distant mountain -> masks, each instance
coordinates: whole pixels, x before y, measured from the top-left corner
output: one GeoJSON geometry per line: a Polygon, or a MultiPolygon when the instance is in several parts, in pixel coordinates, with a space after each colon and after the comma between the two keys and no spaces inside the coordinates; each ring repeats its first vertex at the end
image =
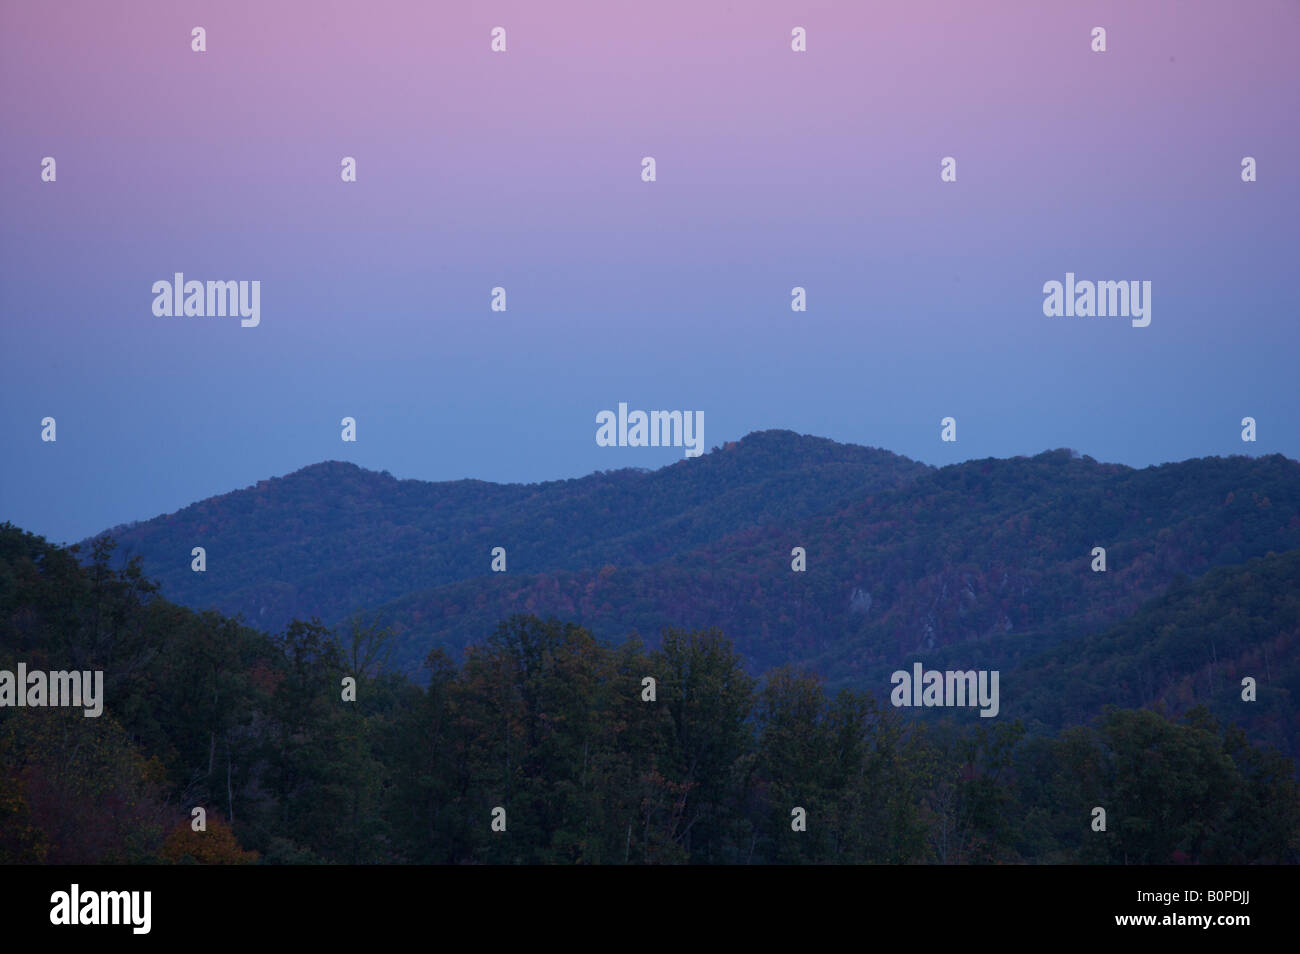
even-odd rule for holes
{"type": "Polygon", "coordinates": [[[576,620],[608,639],[636,630],[652,642],[661,628],[718,626],[730,635],[758,673],[789,661],[819,671],[833,683],[882,688],[892,670],[919,661],[942,668],[1009,668],[1061,642],[1112,626],[1180,577],[1197,577],[1211,568],[1300,547],[1300,464],[1282,457],[1205,459],[1136,470],[1053,451],[1030,458],[973,461],[932,471],[893,489],[863,494],[830,512],[731,534],[649,565],[616,565],[534,574],[512,572],[413,592],[382,607],[402,637],[402,659],[414,664],[431,645],[462,648],[511,611],[532,612],[576,620]],[[796,545],[807,550],[807,572],[792,573],[790,551],[796,545]],[[1107,571],[1092,572],[1092,549],[1106,547],[1107,571]]]}
{"type": "Polygon", "coordinates": [[[940,668],[1011,668],[1066,642],[1113,627],[1183,577],[1300,547],[1300,463],[1278,456],[1197,459],[1138,470],[1058,450],[1027,458],[977,460],[935,469],[880,450],[770,430],[654,472],[626,470],[534,485],[398,480],[338,462],[320,464],[114,532],[124,555],[138,554],[167,597],[196,608],[212,607],[272,631],[298,616],[335,624],[357,609],[379,610],[398,635],[396,662],[413,673],[433,646],[460,651],[514,612],[553,614],[614,640],[636,631],[653,644],[663,626],[723,628],[757,673],[789,661],[820,672],[833,684],[883,688],[892,670],[918,661],[940,668]],[[190,549],[200,544],[207,550],[207,573],[190,571],[190,549]],[[508,573],[489,573],[490,550],[506,547],[508,573]],[[792,572],[791,550],[805,548],[807,572],[792,572]],[[1091,570],[1093,547],[1106,548],[1107,571],[1091,570]]]}
{"type": "Polygon", "coordinates": [[[1181,716],[1195,706],[1204,704],[1221,721],[1244,726],[1252,737],[1300,759],[1300,728],[1294,703],[1300,693],[1300,549],[1247,561],[1244,565],[1217,568],[1195,581],[1180,579],[1130,617],[1099,632],[1089,634],[1024,663],[1004,688],[1003,706],[1006,713],[1023,718],[1033,727],[1055,728],[1086,723],[1110,705],[1126,708],[1159,706],[1172,716],[1181,716]],[[1243,701],[1243,678],[1255,679],[1255,701],[1243,701]]]}
{"type": "Polygon", "coordinates": [[[590,568],[647,566],[743,532],[782,526],[832,510],[854,499],[903,486],[931,468],[889,452],[781,431],[758,432],[694,460],[684,460],[656,471],[633,469],[595,473],[584,478],[525,485],[466,480],[438,483],[397,479],[342,462],[326,462],[189,506],[179,512],[111,530],[122,556],[140,555],[146,575],[159,581],[169,598],[186,605],[242,615],[250,624],[276,631],[291,619],[317,616],[330,625],[359,609],[376,607],[418,591],[488,575],[492,547],[506,547],[509,577],[590,568]],[[190,552],[195,545],[206,548],[207,572],[192,572],[190,552]]]}

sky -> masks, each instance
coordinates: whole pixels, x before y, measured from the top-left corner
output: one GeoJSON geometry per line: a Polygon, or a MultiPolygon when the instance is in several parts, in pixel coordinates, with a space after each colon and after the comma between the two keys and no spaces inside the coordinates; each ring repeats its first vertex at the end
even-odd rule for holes
{"type": "Polygon", "coordinates": [[[538,481],[679,460],[682,448],[598,447],[596,414],[618,408],[703,411],[706,448],[774,427],[888,449],[934,465],[1064,447],[1133,466],[1231,453],[1300,455],[1297,310],[1300,239],[1300,76],[1293,50],[1300,8],[1293,0],[1146,2],[677,2],[134,2],[0,3],[0,519],[64,543],[326,460],[347,460],[403,478],[538,481]],[[1151,281],[1151,320],[1045,317],[1043,285],[1070,272],[1083,281],[1151,281]],[[260,281],[260,321],[154,315],[154,282],[186,279],[260,281]],[[956,182],[940,181],[942,157],[956,158],[956,182]],[[1257,442],[1240,440],[1244,416],[1257,419],[1257,442]],[[342,157],[356,158],[356,182],[341,181],[342,157]],[[791,311],[793,287],[806,288],[807,311],[791,311]],[[945,416],[957,420],[957,441],[939,439],[945,416]],[[1257,181],[1241,181],[1244,156],[1256,158],[1257,181]],[[495,286],[506,288],[506,312],[490,309],[495,286]],[[206,29],[206,51],[191,50],[193,27],[206,29]],[[793,28],[806,29],[806,52],[791,50],[793,28]],[[43,418],[56,418],[56,441],[42,441],[43,418]],[[656,181],[642,181],[644,156],[656,159],[656,181]],[[56,181],[42,181],[43,158],[56,159],[56,181]],[[1092,50],[1095,26],[1106,28],[1106,52],[1092,50]],[[496,26],[505,28],[506,52],[490,49],[496,26]],[[358,440],[340,439],[349,415],[358,440]]]}

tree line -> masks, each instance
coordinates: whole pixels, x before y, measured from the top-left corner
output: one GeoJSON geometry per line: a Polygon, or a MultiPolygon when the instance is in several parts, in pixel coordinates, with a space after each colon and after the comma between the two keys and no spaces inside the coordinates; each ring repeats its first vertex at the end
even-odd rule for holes
{"type": "Polygon", "coordinates": [[[576,624],[524,615],[508,618],[457,661],[438,649],[427,656],[425,684],[414,684],[385,665],[393,641],[379,621],[359,615],[337,630],[298,620],[273,636],[212,612],[194,612],[166,601],[133,560],[114,568],[111,541],[101,540],[84,565],[77,554],[6,524],[0,527],[0,668],[103,669],[106,713],[86,719],[78,709],[0,709],[0,862],[13,863],[869,863],[1295,863],[1300,849],[1300,805],[1292,761],[1197,709],[1176,722],[1153,710],[1109,710],[1100,720],[1051,735],[1027,735],[1020,723],[963,712],[948,721],[913,721],[876,696],[847,689],[830,694],[817,677],[786,666],[755,678],[722,632],[668,629],[653,648],[632,639],[610,646],[576,624]],[[191,811],[206,808],[207,831],[192,831],[191,811]],[[1106,810],[1106,831],[1094,831],[1096,807],[1106,810]],[[355,701],[344,701],[345,679],[355,679],[355,701]],[[491,824],[503,808],[504,832],[491,824]]]}

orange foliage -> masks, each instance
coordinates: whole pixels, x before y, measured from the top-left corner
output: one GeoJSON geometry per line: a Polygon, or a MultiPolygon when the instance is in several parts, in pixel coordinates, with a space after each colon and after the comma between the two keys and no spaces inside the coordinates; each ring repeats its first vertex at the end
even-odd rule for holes
{"type": "Polygon", "coordinates": [[[258,857],[258,852],[244,850],[238,843],[232,830],[220,815],[210,812],[206,821],[206,831],[193,831],[189,820],[184,821],[169,832],[165,839],[160,853],[163,860],[169,863],[190,863],[224,865],[254,863],[258,857]]]}

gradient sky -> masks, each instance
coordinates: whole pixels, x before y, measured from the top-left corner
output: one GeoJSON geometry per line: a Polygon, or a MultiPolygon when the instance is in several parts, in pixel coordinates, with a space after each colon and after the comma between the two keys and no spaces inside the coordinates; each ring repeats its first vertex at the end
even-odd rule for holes
{"type": "Polygon", "coordinates": [[[625,400],[632,408],[704,410],[706,447],[770,427],[885,448],[934,464],[1064,447],[1132,465],[1236,453],[1300,455],[1297,312],[1300,239],[1300,77],[1294,50],[1300,7],[1294,0],[1219,2],[631,2],[144,2],[0,3],[0,518],[65,542],[333,458],[411,478],[531,481],[673,462],[681,450],[598,448],[594,415],[625,400]],[[1152,321],[1044,318],[1041,285],[1070,271],[1080,278],[1152,281],[1152,321]],[[151,284],[179,271],[194,279],[261,280],[262,322],[153,316],[151,284]],[[939,442],[939,419],[957,417],[958,443],[939,442]],[[939,182],[939,159],[957,157],[958,182],[939,182]],[[508,288],[509,312],[489,311],[492,286],[508,288]],[[808,288],[808,312],[790,312],[791,286],[808,288]],[[1259,443],[1242,444],[1239,420],[1258,419],[1259,443]],[[357,157],[359,182],[340,182],[342,156],[357,157]],[[507,28],[509,52],[491,53],[489,30],[507,28]],[[1091,27],[1107,27],[1108,52],[1090,51],[1091,27]],[[641,156],[657,158],[658,182],[640,181],[641,156]],[[344,415],[358,419],[358,443],[339,440],[344,415]],[[808,52],[790,52],[790,29],[807,28],[808,52]],[[1244,155],[1258,159],[1259,182],[1240,181],[1244,155]],[[58,419],[58,443],[39,440],[44,416],[58,419]],[[189,50],[194,25],[207,28],[207,53],[189,50]],[[39,180],[45,155],[57,158],[58,182],[39,180]]]}

